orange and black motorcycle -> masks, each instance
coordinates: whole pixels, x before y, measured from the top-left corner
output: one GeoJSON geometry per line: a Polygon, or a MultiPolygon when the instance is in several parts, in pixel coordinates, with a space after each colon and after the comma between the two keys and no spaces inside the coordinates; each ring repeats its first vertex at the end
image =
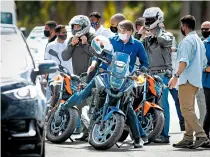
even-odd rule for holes
{"type": "MultiPolygon", "coordinates": [[[[46,119],[47,124],[46,131],[46,138],[50,141],[54,143],[61,143],[66,141],[73,133],[77,125],[77,121],[79,117],[78,113],[78,109],[75,107],[70,108],[66,109],[62,112],[62,114],[56,112],[59,106],[63,103],[69,98],[76,92],[81,89],[81,78],[85,76],[87,74],[85,73],[81,74],[80,77],[68,73],[62,65],[60,63],[59,68],[59,70],[60,74],[59,74],[55,77],[48,83],[51,90],[52,96],[49,107],[47,112],[46,119]]],[[[57,52],[53,51],[49,51],[50,54],[56,57],[60,60],[58,56],[57,52]]]]}
{"type": "MultiPolygon", "coordinates": [[[[163,108],[161,108],[160,104],[160,100],[162,96],[163,90],[163,89],[168,87],[163,83],[163,81],[159,76],[155,75],[150,75],[147,71],[149,70],[142,68],[145,70],[140,70],[137,74],[136,82],[135,83],[135,87],[133,91],[134,96],[134,100],[133,107],[139,120],[141,124],[143,129],[148,137],[148,139],[149,143],[150,142],[157,138],[156,137],[160,135],[163,129],[165,120],[163,112],[163,108]]],[[[125,130],[122,137],[121,136],[121,141],[124,141],[128,135],[129,134],[129,130],[125,130]]],[[[169,71],[165,72],[169,74],[169,71]]]]}

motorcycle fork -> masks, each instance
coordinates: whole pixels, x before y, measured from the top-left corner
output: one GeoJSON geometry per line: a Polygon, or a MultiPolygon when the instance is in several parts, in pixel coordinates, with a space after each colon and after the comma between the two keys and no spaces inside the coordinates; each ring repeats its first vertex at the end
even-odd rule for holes
{"type": "Polygon", "coordinates": [[[144,105],[146,101],[147,93],[148,89],[147,88],[147,80],[148,79],[144,78],[144,87],[143,94],[142,107],[142,113],[141,118],[143,123],[145,121],[144,112],[144,105]]]}
{"type": "Polygon", "coordinates": [[[109,104],[109,96],[107,93],[105,103],[103,109],[102,115],[101,126],[103,126],[104,122],[104,118],[109,104]]]}
{"type": "Polygon", "coordinates": [[[62,101],[62,97],[64,85],[64,76],[61,84],[61,88],[59,92],[59,96],[57,104],[57,108],[60,104],[61,99],[62,101]]]}

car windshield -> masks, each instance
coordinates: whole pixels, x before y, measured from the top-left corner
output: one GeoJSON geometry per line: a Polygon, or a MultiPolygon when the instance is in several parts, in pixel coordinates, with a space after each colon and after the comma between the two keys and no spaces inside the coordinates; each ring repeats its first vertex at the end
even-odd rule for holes
{"type": "Polygon", "coordinates": [[[16,32],[14,28],[10,27],[5,27],[1,26],[1,45],[4,45],[2,46],[1,47],[1,78],[4,79],[10,78],[16,76],[24,71],[28,69],[27,58],[26,58],[28,53],[29,53],[26,45],[20,33],[16,32]]]}
{"type": "Polygon", "coordinates": [[[1,23],[6,24],[10,24],[14,23],[12,22],[12,18],[13,18],[11,13],[7,12],[1,12],[1,23]]]}

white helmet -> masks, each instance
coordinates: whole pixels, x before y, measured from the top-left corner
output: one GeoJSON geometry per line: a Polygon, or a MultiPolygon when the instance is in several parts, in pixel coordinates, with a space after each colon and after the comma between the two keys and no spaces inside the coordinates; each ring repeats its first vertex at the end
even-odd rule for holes
{"type": "Polygon", "coordinates": [[[156,26],[164,21],[164,14],[160,8],[158,7],[153,7],[146,9],[144,12],[143,16],[145,19],[145,27],[149,29],[154,29],[156,26]]]}
{"type": "Polygon", "coordinates": [[[80,36],[84,35],[90,31],[90,25],[91,27],[90,21],[88,17],[83,15],[79,15],[75,16],[70,20],[69,25],[71,29],[72,34],[78,37],[82,37],[80,36]],[[76,30],[73,29],[76,24],[81,26],[81,29],[76,31],[76,30]]]}
{"type": "Polygon", "coordinates": [[[111,44],[109,39],[101,35],[96,36],[93,40],[92,39],[91,46],[95,51],[97,55],[103,55],[103,53],[113,54],[113,50],[114,52],[113,48],[112,44],[111,44]]]}

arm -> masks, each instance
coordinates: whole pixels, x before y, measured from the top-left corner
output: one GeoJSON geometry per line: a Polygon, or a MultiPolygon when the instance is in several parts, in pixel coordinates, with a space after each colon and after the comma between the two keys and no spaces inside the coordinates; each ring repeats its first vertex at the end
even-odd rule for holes
{"type": "Polygon", "coordinates": [[[75,46],[73,46],[71,42],[72,41],[72,37],[68,42],[68,44],[66,48],[62,53],[62,58],[64,61],[68,61],[72,56],[73,51],[74,53],[75,46]]]}
{"type": "Polygon", "coordinates": [[[142,66],[148,67],[149,63],[148,59],[147,54],[142,43],[139,44],[138,54],[137,55],[139,59],[139,62],[141,63],[141,67],[142,66]]]}

